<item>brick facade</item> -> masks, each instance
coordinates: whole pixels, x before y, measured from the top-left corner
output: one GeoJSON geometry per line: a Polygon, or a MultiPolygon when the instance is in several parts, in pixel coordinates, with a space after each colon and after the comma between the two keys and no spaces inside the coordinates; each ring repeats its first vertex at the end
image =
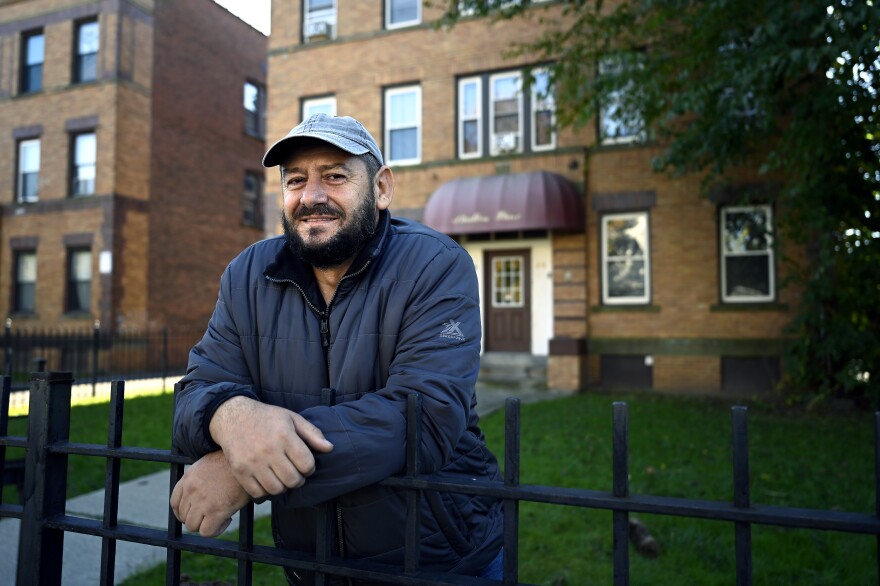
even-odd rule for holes
{"type": "MultiPolygon", "coordinates": [[[[797,307],[798,291],[780,288],[773,301],[755,304],[722,304],[720,291],[719,204],[700,195],[700,177],[674,178],[652,171],[652,159],[660,150],[652,140],[604,146],[597,139],[597,126],[559,132],[554,150],[463,159],[456,153],[458,79],[541,65],[525,54],[512,58],[506,55],[515,42],[536,38],[541,16],[559,17],[561,6],[551,2],[528,9],[529,18],[495,22],[479,18],[465,18],[450,30],[433,26],[440,9],[422,5],[421,24],[386,30],[382,2],[340,1],[336,3],[334,38],[313,40],[304,37],[302,2],[274,2],[269,51],[269,91],[268,140],[277,140],[300,120],[303,99],[334,96],[338,115],[354,115],[385,145],[384,127],[388,124],[383,97],[386,89],[415,84],[421,89],[421,161],[414,165],[392,165],[398,181],[391,212],[421,220],[428,201],[441,185],[458,178],[538,171],[557,173],[576,185],[582,193],[584,230],[575,233],[547,231],[552,260],[550,271],[532,270],[533,287],[547,277],[553,298],[532,299],[532,303],[551,307],[550,339],[532,341],[532,348],[548,355],[550,387],[575,391],[594,385],[615,386],[601,371],[602,356],[626,356],[649,369],[653,388],[662,391],[716,393],[722,389],[721,357],[778,355],[778,341],[797,307]],[[613,212],[647,212],[650,232],[649,302],[625,306],[603,304],[601,233],[602,215],[613,212]]],[[[464,246],[480,241],[479,254],[484,254],[486,240],[498,249],[508,239],[510,250],[535,235],[490,233],[459,237],[464,246]]],[[[266,173],[268,200],[280,198],[276,169],[266,173]]],[[[774,272],[777,284],[784,280],[783,262],[777,257],[774,272]]],[[[746,170],[739,179],[743,182],[755,181],[756,176],[746,170]]],[[[477,267],[484,260],[475,256],[477,267]]]]}
{"type": "Polygon", "coordinates": [[[103,1],[21,0],[0,5],[0,232],[0,315],[10,316],[17,327],[90,327],[95,319],[116,328],[152,326],[204,327],[214,306],[219,275],[232,257],[248,244],[264,236],[263,228],[242,225],[244,171],[258,167],[265,140],[244,133],[243,83],[249,80],[265,86],[266,37],[209,0],[127,0],[103,1]],[[91,249],[91,300],[87,311],[67,311],[68,253],[72,242],[91,249]],[[96,134],[94,193],[71,197],[72,136],[83,131],[96,134]],[[17,201],[18,143],[22,136],[40,139],[39,192],[36,201],[21,203],[17,201]],[[16,246],[33,249],[38,259],[33,313],[12,308],[16,246]],[[99,31],[94,80],[74,84],[72,74],[77,23],[96,19],[99,31]],[[45,39],[41,90],[22,92],[20,74],[23,32],[41,31],[45,39]]]}

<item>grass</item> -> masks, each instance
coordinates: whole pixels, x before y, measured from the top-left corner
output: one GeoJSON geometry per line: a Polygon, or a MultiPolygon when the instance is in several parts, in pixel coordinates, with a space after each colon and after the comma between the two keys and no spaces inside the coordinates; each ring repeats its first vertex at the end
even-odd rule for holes
{"type": "MultiPolygon", "coordinates": [[[[123,446],[171,449],[172,411],[172,393],[126,399],[123,420],[123,446]]],[[[70,442],[106,445],[109,423],[107,402],[75,407],[71,411],[70,442]]],[[[105,459],[82,456],[70,456],[67,492],[68,498],[103,488],[106,471],[105,459]]],[[[166,469],[168,465],[127,459],[120,464],[121,478],[125,481],[166,469]]],[[[27,417],[19,417],[9,420],[9,435],[27,436],[27,417]]],[[[4,487],[3,502],[10,503],[19,502],[16,487],[4,487]]],[[[7,459],[24,458],[24,449],[7,448],[7,459]]]]}
{"type": "MultiPolygon", "coordinates": [[[[732,497],[730,406],[709,400],[640,395],[615,396],[584,394],[522,407],[521,483],[611,491],[611,403],[623,399],[629,404],[630,493],[729,501],[732,497]]],[[[872,416],[867,413],[783,413],[753,405],[749,418],[752,502],[758,504],[867,512],[874,511],[874,466],[872,416]]],[[[550,585],[611,584],[612,578],[611,516],[610,512],[522,502],[521,506],[520,579],[525,582],[550,585]]],[[[823,585],[877,583],[876,540],[869,536],[757,526],[752,527],[754,583],[823,585]]],[[[735,573],[733,526],[728,523],[651,515],[641,517],[663,549],[656,559],[642,558],[631,548],[631,585],[731,584],[735,573]]],[[[171,395],[127,400],[124,445],[167,448],[170,428],[171,395]]],[[[196,582],[222,580],[235,584],[236,562],[209,556],[183,553],[183,572],[196,582]]],[[[72,440],[99,443],[106,442],[106,405],[74,409],[72,440]]],[[[69,493],[102,487],[105,464],[97,458],[93,464],[71,461],[72,477],[69,493]]],[[[503,413],[496,413],[482,420],[489,444],[503,462],[503,413]]],[[[281,569],[255,564],[254,584],[283,584],[281,569]]],[[[127,579],[126,586],[164,583],[164,566],[127,579]]],[[[163,467],[138,462],[124,462],[122,471],[128,479],[163,467]]],[[[257,520],[255,542],[271,544],[269,519],[257,520]]]]}

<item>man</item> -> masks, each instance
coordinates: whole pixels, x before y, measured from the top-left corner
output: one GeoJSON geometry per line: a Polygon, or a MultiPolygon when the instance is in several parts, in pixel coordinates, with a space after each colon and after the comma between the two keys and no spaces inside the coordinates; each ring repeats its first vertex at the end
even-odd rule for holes
{"type": "MultiPolygon", "coordinates": [[[[235,258],[222,275],[218,302],[203,339],[193,348],[174,416],[174,444],[195,461],[173,491],[171,501],[176,516],[191,530],[211,537],[224,531],[232,515],[252,499],[271,498],[273,529],[277,546],[314,553],[317,505],[335,499],[337,556],[401,565],[403,561],[405,494],[376,484],[404,469],[407,396],[419,392],[423,402],[421,453],[425,469],[450,478],[499,478],[496,460],[486,447],[474,407],[481,332],[477,281],[471,259],[454,241],[419,224],[389,216],[395,180],[371,134],[355,119],[318,114],[304,121],[268,150],[262,164],[281,167],[284,236],[256,243],[235,258]],[[322,388],[336,389],[336,405],[322,405],[322,388]]],[[[502,513],[497,499],[428,491],[422,499],[420,561],[424,570],[500,578],[502,513]]],[[[302,572],[287,572],[292,584],[308,584],[315,578],[302,572]]]]}

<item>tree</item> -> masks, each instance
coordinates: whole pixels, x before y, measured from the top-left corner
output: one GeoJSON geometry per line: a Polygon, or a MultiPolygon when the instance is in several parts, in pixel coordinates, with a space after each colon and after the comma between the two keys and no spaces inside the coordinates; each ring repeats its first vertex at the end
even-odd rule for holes
{"type": "Polygon", "coordinates": [[[626,128],[639,123],[664,149],[654,162],[657,172],[702,174],[704,191],[723,184],[738,167],[753,166],[769,180],[778,181],[777,204],[786,213],[777,215],[780,252],[806,250],[807,263],[789,263],[789,273],[803,286],[804,296],[789,331],[784,384],[803,398],[850,396],[880,404],[880,98],[880,9],[870,0],[619,0],[615,2],[576,0],[561,2],[561,17],[554,19],[544,2],[481,0],[450,1],[440,26],[451,26],[464,15],[538,19],[541,25],[539,39],[514,47],[512,53],[534,55],[537,61],[551,61],[550,75],[560,125],[576,127],[594,123],[599,103],[618,103],[613,115],[626,128]]]}

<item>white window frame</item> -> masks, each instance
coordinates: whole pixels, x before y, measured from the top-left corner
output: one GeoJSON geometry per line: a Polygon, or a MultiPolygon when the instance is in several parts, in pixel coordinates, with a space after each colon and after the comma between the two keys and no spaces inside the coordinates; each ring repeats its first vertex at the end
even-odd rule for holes
{"type": "MultiPolygon", "coordinates": [[[[542,98],[538,92],[537,83],[533,82],[531,85],[530,116],[530,146],[532,151],[545,151],[555,149],[557,142],[555,97],[552,91],[549,91],[547,96],[542,98]],[[545,145],[537,145],[537,113],[546,109],[550,110],[551,114],[551,138],[549,143],[545,145]],[[548,107],[538,110],[537,106],[539,103],[548,105],[548,107]]],[[[533,71],[533,77],[536,82],[538,76],[546,76],[549,87],[549,74],[548,70],[542,68],[533,71]]]]}
{"type": "Polygon", "coordinates": [[[772,207],[766,203],[761,205],[735,206],[725,206],[721,208],[719,218],[719,238],[721,289],[722,303],[765,303],[775,301],[776,297],[775,268],[775,257],[773,233],[774,224],[772,207]],[[728,213],[751,212],[762,210],[765,214],[766,222],[769,232],[766,236],[767,249],[759,251],[749,251],[729,252],[726,248],[726,217],[728,213]],[[738,295],[728,295],[727,290],[727,259],[735,257],[746,257],[749,256],[766,256],[768,273],[768,294],[748,296],[738,295]]]}
{"type": "Polygon", "coordinates": [[[85,83],[95,81],[101,77],[99,58],[101,30],[100,22],[97,18],[77,22],[75,25],[74,37],[75,41],[74,54],[74,68],[73,83],[85,83]],[[95,64],[95,72],[94,77],[88,77],[83,74],[83,63],[85,59],[94,56],[95,64]],[[95,35],[93,39],[88,38],[84,34],[86,27],[95,26],[95,35]]]}
{"type": "Polygon", "coordinates": [[[65,313],[87,313],[91,311],[91,301],[94,285],[92,265],[93,259],[91,247],[72,247],[68,251],[67,290],[65,304],[65,313]],[[78,289],[81,284],[88,284],[87,299],[79,300],[78,289]],[[83,302],[82,306],[72,304],[75,299],[83,302]]]}
{"type": "Polygon", "coordinates": [[[45,33],[43,29],[39,29],[35,31],[30,31],[23,33],[22,42],[22,70],[20,76],[20,87],[21,93],[34,93],[43,89],[43,76],[45,61],[45,33]],[[36,84],[31,84],[31,78],[30,74],[33,69],[39,67],[39,82],[36,84]],[[32,46],[32,41],[36,41],[39,38],[39,47],[32,46]]]}
{"type": "Polygon", "coordinates": [[[526,269],[525,259],[525,255],[508,255],[506,256],[497,256],[492,258],[491,277],[491,306],[494,308],[501,308],[505,309],[516,308],[521,308],[525,306],[526,289],[527,285],[524,278],[526,269]],[[509,262],[511,261],[517,262],[520,270],[515,274],[519,277],[518,286],[514,287],[498,287],[499,273],[497,269],[499,263],[509,262]],[[505,290],[511,293],[518,292],[520,298],[510,301],[498,301],[499,292],[504,292],[505,290]]]}
{"type": "Polygon", "coordinates": [[[265,133],[266,101],[266,90],[265,86],[255,81],[250,80],[246,80],[243,84],[243,106],[245,114],[245,131],[248,135],[260,138],[264,137],[265,133]]]}
{"type": "Polygon", "coordinates": [[[39,138],[33,138],[31,139],[21,140],[18,144],[18,155],[16,177],[16,199],[17,203],[29,203],[39,201],[39,190],[41,159],[41,143],[39,138]],[[26,196],[24,192],[24,175],[30,173],[36,173],[37,179],[37,190],[35,194],[31,196],[26,196]],[[25,148],[36,146],[36,164],[35,168],[25,167],[25,148]]]}
{"type": "Polygon", "coordinates": [[[36,250],[30,249],[14,251],[14,261],[13,304],[12,313],[31,314],[36,311],[36,290],[38,271],[37,254],[36,250]],[[22,286],[30,286],[33,290],[33,296],[30,300],[33,307],[29,308],[24,307],[22,296],[22,286]]]}
{"type": "Polygon", "coordinates": [[[303,38],[306,43],[315,36],[314,31],[314,26],[318,23],[327,23],[329,29],[329,33],[326,39],[314,39],[317,40],[331,40],[336,38],[337,18],[337,1],[333,0],[331,8],[322,9],[313,11],[309,10],[309,0],[304,0],[303,5],[303,38]]]}
{"type": "MultiPolygon", "coordinates": [[[[612,114],[617,110],[621,108],[621,94],[633,88],[621,88],[613,93],[614,98],[609,99],[606,104],[600,104],[597,115],[598,121],[598,133],[600,145],[630,144],[645,141],[646,135],[644,128],[631,134],[615,136],[609,136],[604,132],[605,122],[609,118],[606,113],[612,114]]],[[[619,71],[622,66],[620,61],[611,56],[600,61],[599,68],[599,75],[611,73],[619,71]]],[[[620,122],[613,121],[615,128],[623,125],[620,122]]],[[[642,126],[644,126],[644,119],[641,119],[642,126]]]]}
{"type": "Polygon", "coordinates": [[[72,197],[90,196],[95,194],[97,178],[97,136],[95,131],[74,134],[72,141],[72,165],[70,193],[72,197]],[[78,183],[89,179],[80,177],[80,170],[91,167],[92,173],[90,189],[83,191],[79,191],[78,187],[78,183]],[[90,153],[80,152],[80,141],[84,141],[91,137],[93,149],[90,153]],[[80,160],[80,155],[87,155],[90,156],[80,160]]]}
{"type": "Polygon", "coordinates": [[[384,106],[384,116],[385,124],[384,137],[385,151],[384,156],[388,164],[405,165],[413,165],[421,163],[422,143],[422,110],[421,87],[417,85],[388,88],[385,93],[384,106]],[[391,135],[392,131],[405,129],[414,127],[416,131],[416,156],[405,159],[393,159],[391,151],[391,135]],[[415,103],[415,120],[407,121],[407,123],[396,126],[392,125],[391,102],[394,97],[402,94],[414,94],[415,103]]]}
{"type": "Polygon", "coordinates": [[[482,77],[470,77],[459,80],[458,89],[458,155],[460,159],[480,158],[483,154],[483,100],[482,77]],[[466,153],[464,149],[465,143],[465,135],[464,128],[466,122],[475,122],[477,126],[477,147],[475,152],[466,153]],[[467,114],[464,109],[465,105],[465,87],[469,85],[474,85],[476,94],[476,112],[472,115],[467,114]]]}
{"type": "Polygon", "coordinates": [[[335,117],[337,114],[336,96],[328,96],[326,97],[303,99],[302,108],[303,121],[313,114],[318,112],[312,110],[317,110],[328,114],[335,117]]]}
{"type": "Polygon", "coordinates": [[[602,301],[604,305],[644,305],[650,303],[651,289],[651,241],[650,218],[648,211],[640,211],[636,212],[604,214],[601,219],[600,242],[602,265],[602,301]],[[643,247],[644,251],[641,259],[644,263],[644,295],[627,297],[611,296],[609,290],[609,272],[608,267],[610,262],[619,258],[609,257],[608,248],[608,232],[607,228],[609,220],[620,220],[629,218],[644,218],[646,233],[646,241],[643,247]]]}
{"type": "Polygon", "coordinates": [[[393,6],[395,0],[385,0],[385,29],[394,29],[418,25],[422,22],[422,4],[421,0],[417,0],[417,15],[415,19],[397,22],[392,22],[393,6]]]}
{"type": "Polygon", "coordinates": [[[506,154],[523,153],[523,103],[522,80],[522,72],[518,70],[494,74],[489,77],[489,134],[490,140],[489,151],[492,156],[506,154]],[[495,125],[496,120],[495,113],[495,105],[496,101],[495,88],[495,81],[501,78],[516,78],[518,87],[517,94],[517,108],[518,134],[516,142],[516,147],[512,150],[502,150],[497,147],[497,137],[503,134],[496,132],[495,125]]]}

